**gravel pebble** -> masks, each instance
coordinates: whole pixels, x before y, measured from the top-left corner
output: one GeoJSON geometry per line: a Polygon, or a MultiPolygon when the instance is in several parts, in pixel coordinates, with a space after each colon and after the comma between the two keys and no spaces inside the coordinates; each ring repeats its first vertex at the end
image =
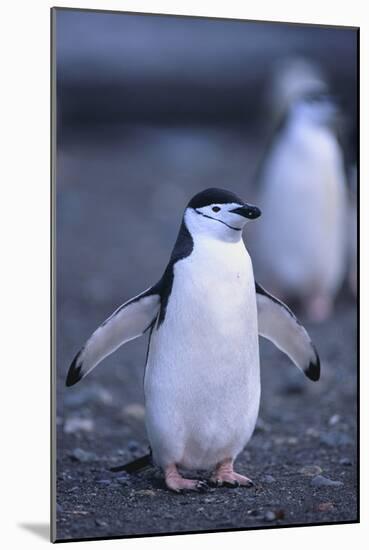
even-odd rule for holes
{"type": "Polygon", "coordinates": [[[264,515],[264,520],[269,522],[270,521],[274,521],[277,517],[275,513],[276,512],[271,511],[267,511],[264,515]]]}
{"type": "Polygon", "coordinates": [[[126,475],[128,476],[120,476],[114,479],[116,480],[113,480],[121,485],[128,485],[130,482],[130,478],[128,474],[126,475]]]}
{"type": "Polygon", "coordinates": [[[323,503],[319,503],[316,508],[319,512],[328,512],[334,510],[335,508],[334,504],[331,502],[325,502],[323,503]]]}
{"type": "Polygon", "coordinates": [[[145,415],[145,409],[142,404],[136,403],[132,403],[123,408],[123,416],[131,418],[135,420],[143,420],[145,415]]]}
{"type": "Polygon", "coordinates": [[[341,418],[342,417],[338,414],[335,414],[331,416],[328,423],[330,426],[334,426],[338,424],[340,422],[341,418]]]}
{"type": "Polygon", "coordinates": [[[261,481],[265,483],[270,484],[274,483],[276,480],[272,475],[268,474],[267,474],[262,477],[261,481]]]}
{"type": "Polygon", "coordinates": [[[325,432],[320,435],[320,441],[330,447],[333,447],[349,445],[353,443],[352,438],[345,433],[339,432],[325,432]]]}
{"type": "Polygon", "coordinates": [[[343,482],[339,481],[335,481],[325,477],[321,475],[316,475],[311,481],[311,485],[314,487],[338,487],[343,486],[343,482]]]}
{"type": "Polygon", "coordinates": [[[79,386],[77,391],[69,391],[64,394],[64,401],[67,406],[71,408],[79,408],[88,404],[99,403],[107,405],[111,404],[113,402],[113,398],[110,392],[104,388],[100,386],[94,385],[83,386],[79,386]]]}
{"type": "Polygon", "coordinates": [[[80,448],[75,448],[69,455],[71,459],[81,462],[86,462],[95,461],[98,459],[96,454],[92,452],[86,451],[80,448]]]}
{"type": "Polygon", "coordinates": [[[352,462],[349,458],[345,457],[344,457],[340,459],[339,464],[346,466],[352,466],[352,462]]]}
{"type": "Polygon", "coordinates": [[[300,473],[306,476],[316,476],[322,473],[322,469],[317,465],[307,465],[300,469],[299,472],[300,473]]]}
{"type": "Polygon", "coordinates": [[[101,527],[108,527],[108,523],[102,520],[96,519],[95,518],[95,522],[96,526],[101,527]]]}
{"type": "Polygon", "coordinates": [[[71,434],[82,431],[87,432],[92,432],[94,429],[94,423],[92,419],[86,418],[70,417],[65,420],[63,431],[67,434],[71,434]]]}

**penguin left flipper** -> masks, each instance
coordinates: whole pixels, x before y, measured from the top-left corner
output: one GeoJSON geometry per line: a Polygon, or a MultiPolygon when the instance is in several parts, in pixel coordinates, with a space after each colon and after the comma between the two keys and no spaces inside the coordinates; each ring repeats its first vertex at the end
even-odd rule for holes
{"type": "Polygon", "coordinates": [[[151,328],[156,319],[159,312],[161,302],[158,290],[155,285],[122,305],[107,319],[96,330],[76,356],[73,361],[69,369],[66,381],[66,386],[71,386],[75,384],[79,381],[105,358],[116,350],[123,344],[144,334],[147,330],[151,328]]]}
{"type": "Polygon", "coordinates": [[[255,283],[258,315],[258,329],[259,335],[273,342],[275,346],[285,353],[293,362],[310,380],[317,381],[320,377],[320,361],[316,350],[306,330],[299,322],[289,308],[282,302],[268,293],[257,283],[255,283]]]}

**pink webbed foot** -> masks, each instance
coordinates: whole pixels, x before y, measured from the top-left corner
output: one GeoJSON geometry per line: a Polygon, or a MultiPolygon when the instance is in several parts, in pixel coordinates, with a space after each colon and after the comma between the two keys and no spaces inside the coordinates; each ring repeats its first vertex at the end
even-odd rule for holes
{"type": "Polygon", "coordinates": [[[217,486],[224,486],[233,488],[242,486],[243,487],[251,487],[255,484],[247,477],[237,473],[233,469],[233,462],[231,459],[227,459],[219,464],[216,469],[210,480],[212,484],[214,484],[217,486]]]}
{"type": "Polygon", "coordinates": [[[179,473],[175,464],[168,466],[165,470],[165,482],[167,487],[171,490],[178,493],[185,491],[204,491],[207,487],[207,483],[204,481],[192,479],[187,479],[182,477],[180,473],[179,473]]]}
{"type": "Polygon", "coordinates": [[[329,318],[332,313],[333,307],[332,299],[330,297],[321,295],[317,295],[310,299],[306,304],[306,311],[308,316],[311,321],[316,322],[320,322],[324,321],[329,318]]]}

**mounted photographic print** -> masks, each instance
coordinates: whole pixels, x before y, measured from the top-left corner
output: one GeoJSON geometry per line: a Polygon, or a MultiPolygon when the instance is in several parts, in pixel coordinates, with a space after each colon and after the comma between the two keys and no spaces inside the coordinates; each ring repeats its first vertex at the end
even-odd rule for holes
{"type": "Polygon", "coordinates": [[[55,8],[52,12],[52,321],[52,541],[65,541],[195,533],[358,522],[357,409],[357,348],[358,70],[358,28],[55,8]]]}

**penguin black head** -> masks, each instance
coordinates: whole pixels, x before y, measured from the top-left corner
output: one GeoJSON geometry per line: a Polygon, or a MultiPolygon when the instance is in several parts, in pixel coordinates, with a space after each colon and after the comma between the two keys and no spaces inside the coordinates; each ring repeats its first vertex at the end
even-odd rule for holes
{"type": "Polygon", "coordinates": [[[261,211],[255,206],[246,203],[235,194],[229,191],[217,188],[209,188],[195,195],[188,204],[185,213],[185,222],[192,236],[199,234],[206,235],[222,240],[229,241],[236,241],[240,239],[245,224],[249,221],[257,218],[261,215],[261,211]]]}

